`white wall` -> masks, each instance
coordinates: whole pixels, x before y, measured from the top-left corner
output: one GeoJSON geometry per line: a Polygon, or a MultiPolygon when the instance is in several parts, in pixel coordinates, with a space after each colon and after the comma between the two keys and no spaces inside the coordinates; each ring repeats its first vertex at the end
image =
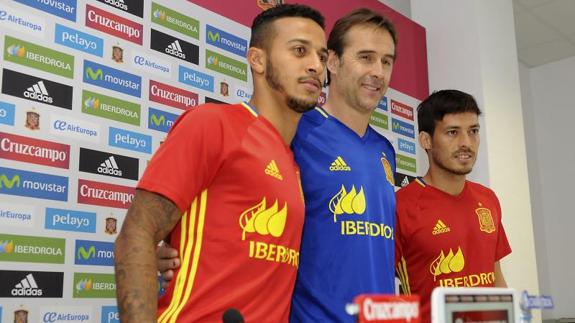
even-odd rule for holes
{"type": "Polygon", "coordinates": [[[575,309],[573,305],[575,298],[575,238],[572,232],[575,222],[573,215],[573,200],[575,176],[575,146],[573,142],[573,132],[575,116],[575,105],[573,101],[573,93],[575,82],[575,57],[557,62],[530,69],[522,66],[521,77],[523,107],[525,119],[529,173],[537,248],[540,288],[542,293],[551,294],[555,302],[555,310],[544,312],[544,318],[575,317],[575,309]]]}
{"type": "Polygon", "coordinates": [[[502,260],[502,267],[509,286],[535,294],[539,293],[532,222],[522,111],[512,5],[510,1],[411,0],[412,19],[424,26],[427,31],[428,57],[430,77],[430,89],[456,88],[473,94],[484,111],[482,144],[475,174],[470,178],[490,186],[495,191],[501,202],[505,227],[513,250],[512,254],[502,260]]]}

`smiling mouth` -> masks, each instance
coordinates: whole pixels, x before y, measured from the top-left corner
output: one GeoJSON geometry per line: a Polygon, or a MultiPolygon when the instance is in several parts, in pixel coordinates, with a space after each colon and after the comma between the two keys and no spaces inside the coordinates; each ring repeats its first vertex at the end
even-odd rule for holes
{"type": "Polygon", "coordinates": [[[473,154],[469,152],[459,152],[461,153],[457,153],[453,156],[457,159],[461,161],[468,161],[473,159],[473,154]]]}

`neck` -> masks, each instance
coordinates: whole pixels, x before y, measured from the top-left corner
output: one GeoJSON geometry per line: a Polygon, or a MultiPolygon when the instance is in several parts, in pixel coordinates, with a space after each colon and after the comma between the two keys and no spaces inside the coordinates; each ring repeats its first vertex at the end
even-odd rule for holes
{"type": "Polygon", "coordinates": [[[365,136],[369,123],[371,113],[363,113],[357,109],[348,105],[345,101],[345,98],[336,91],[330,91],[328,98],[323,107],[326,111],[356,133],[361,137],[365,136]]]}
{"type": "Polygon", "coordinates": [[[253,96],[248,103],[257,109],[258,114],[268,120],[276,129],[282,138],[285,144],[289,147],[297,129],[297,126],[302,114],[295,111],[288,107],[283,97],[279,98],[271,95],[259,95],[254,92],[253,96]]]}
{"type": "Polygon", "coordinates": [[[430,164],[430,168],[426,175],[423,178],[426,184],[430,185],[438,189],[451,195],[456,196],[462,192],[465,185],[466,175],[462,175],[454,174],[438,167],[431,165],[430,164]]]}

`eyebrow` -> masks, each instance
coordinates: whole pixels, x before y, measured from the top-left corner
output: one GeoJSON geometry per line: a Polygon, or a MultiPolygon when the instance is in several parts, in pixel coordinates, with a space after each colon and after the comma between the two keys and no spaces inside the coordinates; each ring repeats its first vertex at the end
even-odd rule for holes
{"type": "MultiPolygon", "coordinates": [[[[356,55],[365,54],[369,54],[378,53],[374,50],[361,50],[357,52],[356,55]]],[[[389,58],[393,60],[395,60],[395,55],[393,54],[385,54],[384,57],[389,58]]]]}
{"type": "MultiPolygon", "coordinates": [[[[312,44],[312,42],[306,39],[305,39],[295,38],[297,39],[292,39],[287,42],[289,44],[296,43],[300,43],[307,46],[313,47],[312,44]]],[[[323,54],[328,54],[328,50],[327,47],[322,47],[319,51],[323,54]]]]}

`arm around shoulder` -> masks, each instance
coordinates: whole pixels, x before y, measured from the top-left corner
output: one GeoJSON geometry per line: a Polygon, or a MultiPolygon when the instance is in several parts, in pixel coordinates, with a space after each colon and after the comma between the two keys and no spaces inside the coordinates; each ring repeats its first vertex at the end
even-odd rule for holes
{"type": "Polygon", "coordinates": [[[156,244],[170,232],[180,219],[182,213],[172,201],[160,195],[142,190],[137,190],[132,204],[129,208],[120,233],[115,244],[115,269],[117,289],[117,298],[121,322],[156,322],[157,298],[157,284],[156,280],[157,266],[155,252],[156,244]]]}

